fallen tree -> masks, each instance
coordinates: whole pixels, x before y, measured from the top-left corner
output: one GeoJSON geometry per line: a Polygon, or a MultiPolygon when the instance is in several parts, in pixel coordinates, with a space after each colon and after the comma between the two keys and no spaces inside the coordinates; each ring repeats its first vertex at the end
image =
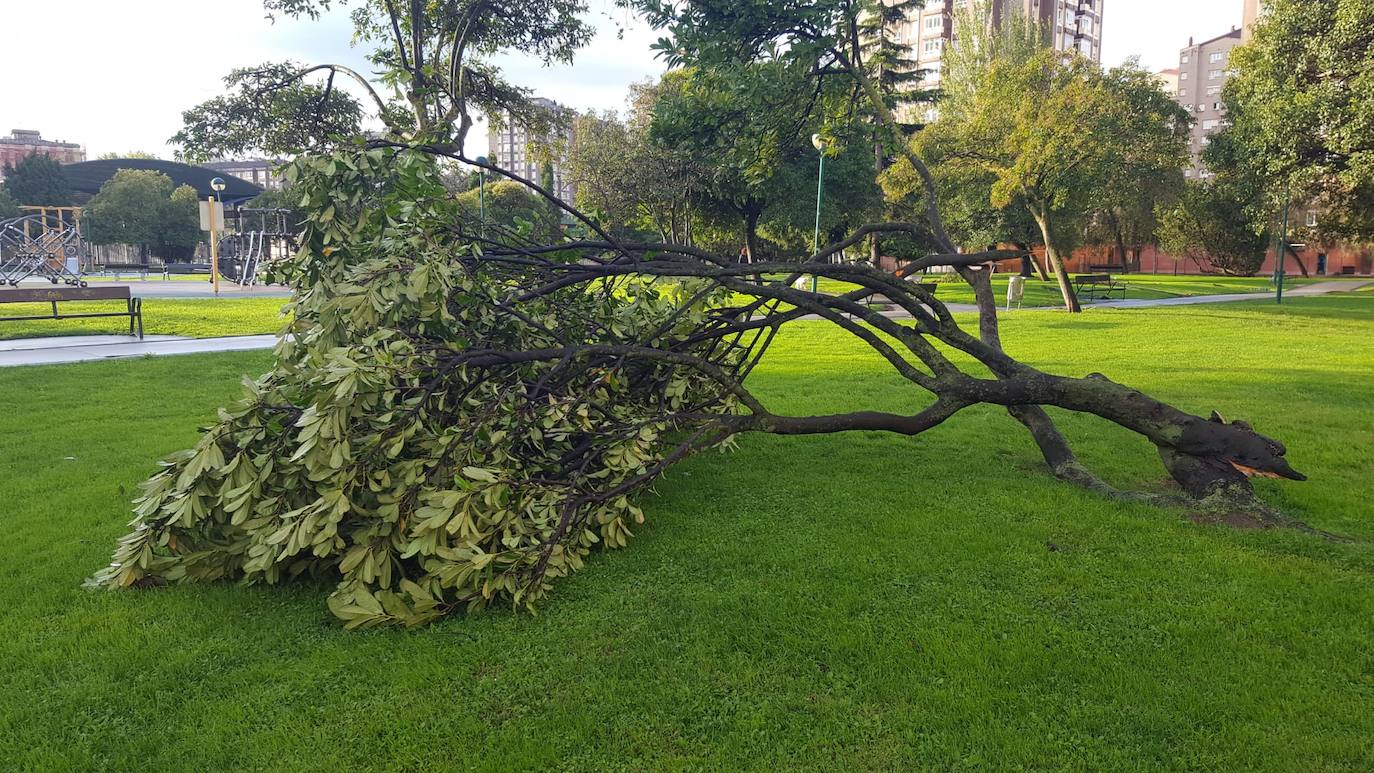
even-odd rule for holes
{"type": "MultiPolygon", "coordinates": [[[[933,195],[924,222],[869,224],[800,262],[748,264],[685,244],[625,243],[539,185],[463,153],[465,129],[430,140],[434,127],[418,114],[413,136],[374,140],[298,161],[287,172],[307,214],[300,253],[281,269],[296,292],[271,372],[247,384],[245,399],[222,411],[194,448],[172,458],[145,485],[131,530],[91,585],[116,588],[189,581],[281,582],[302,576],[338,579],[329,608],[350,627],[425,623],[458,608],[476,610],[498,600],[532,607],[599,544],[621,547],[644,515],[634,498],[677,461],[751,433],[799,435],[871,430],[918,436],[978,404],[1000,405],[1031,434],[1054,476],[1107,497],[1250,513],[1267,524],[1300,526],[1257,500],[1248,477],[1304,478],[1287,463],[1285,446],[1244,424],[1193,415],[1098,374],[1077,378],[1042,372],[1004,353],[986,263],[1023,255],[1016,250],[960,254],[945,234],[933,195]],[[912,386],[911,411],[792,415],[777,412],[749,388],[749,376],[781,328],[807,318],[823,320],[854,336],[912,386]],[[1079,462],[1045,406],[1093,415],[1127,428],[1153,444],[1182,495],[1120,492],[1079,462]],[[442,187],[439,160],[475,165],[524,185],[579,224],[557,239],[530,224],[477,222],[442,187]],[[944,246],[895,274],[831,259],[875,234],[906,233],[944,246]],[[947,266],[973,285],[979,308],[977,333],[965,331],[946,307],[908,275],[947,266]],[[804,274],[848,282],[856,289],[839,295],[798,288],[804,274]],[[870,307],[879,296],[901,312],[893,318],[870,307]]],[[[414,19],[389,9],[401,49],[414,19]]],[[[931,172],[912,154],[909,160],[933,191],[931,172]]],[[[414,47],[400,60],[422,61],[414,47]]]]}

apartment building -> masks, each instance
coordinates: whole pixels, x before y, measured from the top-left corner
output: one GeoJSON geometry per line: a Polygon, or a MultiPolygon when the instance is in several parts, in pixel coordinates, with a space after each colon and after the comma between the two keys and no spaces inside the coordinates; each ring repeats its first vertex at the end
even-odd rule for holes
{"type": "Polygon", "coordinates": [[[285,185],[285,181],[280,172],[283,165],[282,161],[260,158],[241,160],[223,160],[206,163],[201,166],[245,180],[267,190],[281,190],[285,185]]]}
{"type": "Polygon", "coordinates": [[[1259,16],[1263,13],[1266,4],[1265,0],[1244,0],[1242,33],[1243,41],[1248,42],[1252,33],[1252,29],[1259,16]]]}
{"type": "MultiPolygon", "coordinates": [[[[1095,62],[1100,62],[1104,0],[985,0],[992,17],[992,24],[998,24],[1009,14],[1018,12],[1044,25],[1050,32],[1055,50],[1080,54],[1095,62]]],[[[921,69],[929,73],[923,85],[927,87],[938,86],[941,78],[943,53],[954,39],[953,19],[956,10],[977,0],[930,0],[923,9],[895,27],[894,34],[899,42],[910,47],[916,54],[913,58],[921,69]]]]}
{"type": "Polygon", "coordinates": [[[1156,77],[1165,93],[1172,97],[1177,97],[1179,86],[1179,82],[1180,70],[1171,68],[1162,70],[1156,73],[1156,77]]]}
{"type": "Polygon", "coordinates": [[[81,144],[43,139],[39,131],[20,129],[14,129],[9,136],[0,137],[0,175],[3,175],[3,166],[8,165],[13,166],[26,157],[33,154],[47,155],[62,164],[78,163],[87,160],[85,151],[81,144]]]}
{"type": "MultiPolygon", "coordinates": [[[[489,160],[497,166],[536,183],[540,183],[543,149],[552,151],[554,184],[552,192],[565,202],[572,203],[575,198],[575,186],[566,179],[563,156],[572,143],[573,133],[571,122],[559,130],[559,137],[540,134],[519,123],[508,113],[503,116],[499,127],[494,124],[488,133],[489,160]]],[[[573,118],[569,109],[549,99],[534,98],[535,104],[557,116],[573,118]]]]}
{"type": "Polygon", "coordinates": [[[1242,44],[1242,30],[1234,28],[1229,32],[1211,39],[1196,43],[1190,38],[1188,45],[1181,50],[1178,69],[1178,86],[1175,98],[1182,107],[1193,115],[1194,121],[1190,142],[1191,166],[1185,170],[1185,176],[1192,178],[1208,175],[1200,158],[1211,137],[1224,126],[1226,118],[1222,92],[1230,74],[1230,58],[1232,50],[1242,44]]]}

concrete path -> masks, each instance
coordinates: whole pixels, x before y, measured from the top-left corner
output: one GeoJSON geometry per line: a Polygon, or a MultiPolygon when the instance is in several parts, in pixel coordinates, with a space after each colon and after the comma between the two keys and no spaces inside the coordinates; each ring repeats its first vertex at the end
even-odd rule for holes
{"type": "MultiPolygon", "coordinates": [[[[126,279],[118,281],[88,278],[90,285],[94,287],[109,287],[128,286],[135,297],[152,298],[216,298],[211,282],[207,280],[166,280],[154,279],[146,280],[126,279]]],[[[247,298],[289,298],[292,294],[288,288],[277,286],[255,286],[243,287],[223,281],[220,286],[220,298],[234,299],[247,298]]],[[[19,286],[39,288],[46,286],[46,282],[24,282],[19,286]]]]}
{"type": "MultiPolygon", "coordinates": [[[[1276,297],[1274,292],[1179,297],[1158,299],[1133,299],[1095,302],[1083,304],[1085,307],[1100,308],[1142,308],[1262,300],[1272,300],[1276,297]]],[[[1338,292],[1350,292],[1370,284],[1374,284],[1374,280],[1342,280],[1325,282],[1285,289],[1284,296],[1318,296],[1338,292]]]]}
{"type": "Polygon", "coordinates": [[[136,338],[125,336],[70,336],[0,341],[0,367],[52,364],[148,356],[159,356],[196,353],[270,349],[276,342],[276,335],[262,335],[196,339],[172,336],[150,336],[141,341],[136,338]]]}

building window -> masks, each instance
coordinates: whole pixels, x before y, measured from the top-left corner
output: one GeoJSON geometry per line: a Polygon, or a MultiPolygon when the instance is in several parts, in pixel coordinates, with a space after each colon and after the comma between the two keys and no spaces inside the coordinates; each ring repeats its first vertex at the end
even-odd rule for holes
{"type": "Polygon", "coordinates": [[[1209,61],[1213,63],[1224,61],[1225,57],[1225,52],[1215,52],[1210,54],[1209,61]]]}
{"type": "Polygon", "coordinates": [[[1190,56],[1186,54],[1181,56],[1181,64],[1188,64],[1190,61],[1190,56]]]}
{"type": "Polygon", "coordinates": [[[1209,79],[1212,80],[1218,79],[1223,77],[1224,71],[1220,69],[1213,69],[1209,71],[1209,79]]]}
{"type": "Polygon", "coordinates": [[[937,38],[924,41],[923,46],[923,54],[932,57],[938,56],[942,48],[943,40],[937,38]]]}
{"type": "Polygon", "coordinates": [[[933,16],[928,16],[924,21],[924,27],[927,31],[938,30],[942,30],[944,26],[944,20],[942,15],[935,15],[933,16]]]}
{"type": "MultiPolygon", "coordinates": [[[[1189,79],[1189,73],[1184,72],[1180,74],[1180,80],[1185,81],[1189,79]]],[[[1183,62],[1186,63],[1186,58],[1183,62]]]]}
{"type": "Polygon", "coordinates": [[[1210,85],[1207,89],[1207,95],[1216,95],[1220,93],[1222,89],[1222,85],[1210,85]]]}
{"type": "Polygon", "coordinates": [[[1191,178],[1195,175],[1192,169],[1187,169],[1183,172],[1186,178],[1191,178]]]}
{"type": "Polygon", "coordinates": [[[1186,97],[1188,93],[1186,88],[1179,88],[1176,96],[1182,97],[1186,97]]]}
{"type": "Polygon", "coordinates": [[[1308,211],[1306,214],[1306,226],[1310,228],[1316,227],[1318,224],[1318,217],[1316,211],[1308,211]]]}
{"type": "Polygon", "coordinates": [[[1202,127],[1205,130],[1212,130],[1218,127],[1221,122],[1217,119],[1208,119],[1203,122],[1202,127]]]}

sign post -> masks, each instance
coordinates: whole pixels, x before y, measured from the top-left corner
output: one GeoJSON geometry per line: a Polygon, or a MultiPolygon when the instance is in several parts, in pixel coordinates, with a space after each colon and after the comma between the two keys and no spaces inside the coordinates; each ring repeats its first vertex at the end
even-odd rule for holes
{"type": "Polygon", "coordinates": [[[212,199],[200,202],[200,211],[201,229],[209,232],[210,267],[212,284],[215,295],[219,296],[218,267],[218,233],[223,223],[223,205],[212,199]]]}

